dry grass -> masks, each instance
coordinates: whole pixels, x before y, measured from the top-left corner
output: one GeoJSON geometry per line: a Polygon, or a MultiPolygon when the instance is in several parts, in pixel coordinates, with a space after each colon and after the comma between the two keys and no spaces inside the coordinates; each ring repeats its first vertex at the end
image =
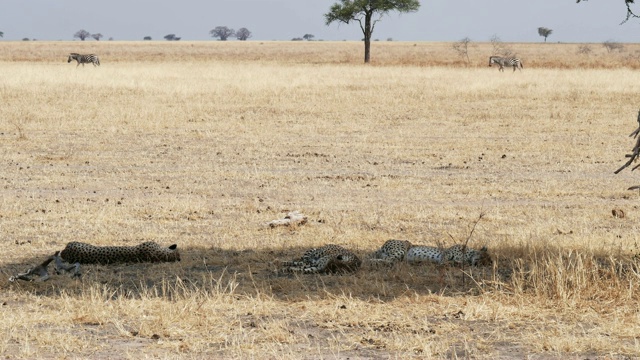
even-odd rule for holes
{"type": "Polygon", "coordinates": [[[577,54],[578,44],[509,44],[524,61],[525,70],[514,74],[487,67],[491,44],[479,44],[471,50],[472,66],[465,67],[448,44],[374,43],[373,66],[361,66],[361,44],[348,42],[274,43],[141,43],[5,43],[0,43],[0,65],[3,71],[0,93],[0,218],[5,255],[0,262],[0,352],[7,358],[456,358],[635,358],[640,351],[639,275],[638,194],[624,190],[640,181],[630,170],[614,176],[634,142],[625,136],[635,128],[640,80],[633,58],[636,44],[612,55],[595,43],[592,56],[577,54]],[[277,276],[274,272],[279,260],[294,258],[307,248],[336,242],[365,256],[391,237],[426,244],[447,244],[465,240],[480,213],[485,213],[470,241],[470,246],[488,245],[496,261],[492,268],[468,269],[428,266],[371,267],[347,276],[277,276]],[[40,261],[72,239],[102,245],[135,244],[148,240],[182,247],[182,263],[85,267],[80,281],[59,275],[44,283],[8,283],[8,277],[40,261]],[[302,210],[310,219],[305,226],[271,229],[262,225],[290,210],[302,210]],[[103,66],[79,68],[65,62],[67,52],[98,52],[103,66]],[[625,218],[612,217],[613,209],[625,211],[625,218]]]}

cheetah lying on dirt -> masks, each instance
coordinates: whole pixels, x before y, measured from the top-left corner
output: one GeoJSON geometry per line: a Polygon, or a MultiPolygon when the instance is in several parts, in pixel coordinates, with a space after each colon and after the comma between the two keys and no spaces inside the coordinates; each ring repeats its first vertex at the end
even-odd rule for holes
{"type": "Polygon", "coordinates": [[[166,248],[164,248],[154,242],[145,242],[136,246],[96,246],[80,242],[69,242],[64,249],[51,256],[38,266],[10,278],[9,281],[22,280],[32,281],[34,276],[39,276],[39,281],[45,281],[49,279],[48,264],[55,260],[55,268],[57,275],[64,271],[69,271],[73,270],[73,276],[80,276],[79,269],[79,264],[102,264],[125,263],[148,262],[169,262],[180,261],[180,255],[176,243],[166,248]]]}
{"type": "Polygon", "coordinates": [[[80,242],[70,242],[60,253],[60,257],[65,261],[70,263],[95,264],[129,263],[144,262],[169,262],[180,261],[180,256],[175,243],[167,248],[164,248],[154,242],[145,242],[135,246],[96,246],[80,242]]]}
{"type": "Polygon", "coordinates": [[[352,252],[338,245],[326,245],[319,248],[314,248],[307,250],[299,260],[295,260],[284,262],[281,269],[282,272],[299,272],[307,274],[314,273],[343,273],[356,271],[361,266],[361,260],[352,252]]]}
{"type": "Polygon", "coordinates": [[[446,263],[464,264],[474,266],[485,266],[492,263],[487,247],[485,246],[478,250],[458,244],[445,249],[441,249],[437,247],[427,246],[415,246],[409,249],[405,258],[408,263],[418,263],[428,261],[441,264],[446,263]]]}
{"type": "Polygon", "coordinates": [[[482,266],[491,264],[491,259],[485,246],[478,250],[461,245],[455,245],[446,249],[430,246],[418,246],[404,240],[388,240],[378,251],[374,252],[371,258],[373,262],[392,264],[403,260],[410,263],[431,262],[440,264],[449,263],[462,264],[476,266],[482,266]]]}

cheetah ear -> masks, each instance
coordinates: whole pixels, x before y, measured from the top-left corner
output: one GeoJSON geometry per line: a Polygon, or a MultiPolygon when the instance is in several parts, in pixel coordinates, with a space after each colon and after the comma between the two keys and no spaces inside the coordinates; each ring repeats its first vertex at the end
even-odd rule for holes
{"type": "Polygon", "coordinates": [[[176,250],[177,248],[177,244],[171,244],[173,245],[169,246],[169,249],[172,250],[176,250]]]}

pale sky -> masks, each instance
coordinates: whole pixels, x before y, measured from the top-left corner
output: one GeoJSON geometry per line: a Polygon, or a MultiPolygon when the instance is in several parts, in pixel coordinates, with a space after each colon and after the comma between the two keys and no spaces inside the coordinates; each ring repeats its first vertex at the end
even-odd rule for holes
{"type": "MultiPolygon", "coordinates": [[[[325,25],[323,15],[336,0],[112,0],[101,1],[89,0],[3,0],[0,9],[0,29],[5,35],[0,41],[20,40],[25,37],[40,40],[73,40],[73,34],[81,29],[104,36],[103,41],[111,37],[115,40],[141,40],[145,36],[151,36],[155,40],[162,40],[165,35],[173,33],[185,40],[213,40],[208,32],[217,26],[225,26],[235,29],[246,27],[254,34],[250,40],[288,40],[308,33],[314,35],[316,40],[358,40],[363,37],[358,24],[325,25]]],[[[391,13],[378,23],[373,34],[373,39],[403,41],[455,41],[468,37],[477,42],[488,41],[495,33],[503,42],[538,42],[544,39],[537,34],[537,27],[546,27],[553,30],[548,42],[585,42],[600,43],[607,40],[622,42],[640,42],[640,19],[632,19],[624,25],[619,25],[626,15],[624,0],[592,0],[578,4],[573,0],[423,0],[419,12],[406,14],[391,13]]]]}

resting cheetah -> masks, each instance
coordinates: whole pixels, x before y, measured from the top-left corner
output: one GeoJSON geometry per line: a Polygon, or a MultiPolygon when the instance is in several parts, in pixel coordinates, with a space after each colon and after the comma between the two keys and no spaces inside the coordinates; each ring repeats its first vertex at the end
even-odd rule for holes
{"type": "Polygon", "coordinates": [[[491,259],[488,253],[487,246],[483,247],[479,250],[474,249],[458,244],[445,249],[441,249],[437,247],[427,246],[415,246],[408,250],[406,257],[406,261],[412,263],[427,261],[433,262],[441,264],[449,262],[474,266],[482,266],[491,264],[491,259]]]}
{"type": "Polygon", "coordinates": [[[408,250],[406,255],[405,260],[410,263],[417,263],[426,261],[438,263],[443,263],[445,258],[444,254],[444,250],[437,247],[431,246],[415,246],[408,250]]]}
{"type": "Polygon", "coordinates": [[[370,259],[375,262],[392,263],[398,262],[404,260],[407,253],[413,246],[411,242],[404,240],[387,240],[380,249],[373,253],[370,259]]]}
{"type": "Polygon", "coordinates": [[[65,249],[61,251],[60,256],[63,260],[70,263],[95,264],[129,263],[140,262],[169,262],[180,261],[180,255],[176,243],[166,248],[164,248],[154,242],[145,242],[136,246],[96,246],[80,242],[71,242],[66,245],[65,249]]]}
{"type": "Polygon", "coordinates": [[[320,273],[340,273],[357,271],[361,264],[361,260],[354,254],[350,251],[340,246],[331,244],[318,248],[313,248],[306,251],[302,257],[298,260],[289,261],[282,264],[282,271],[287,272],[320,273]]]}
{"type": "Polygon", "coordinates": [[[180,255],[176,243],[167,248],[163,248],[155,242],[147,242],[134,246],[96,246],[80,242],[71,242],[66,245],[65,249],[51,256],[40,265],[23,273],[11,277],[9,280],[14,281],[18,279],[30,281],[35,274],[40,276],[39,281],[45,281],[49,278],[48,269],[49,263],[55,260],[55,265],[56,273],[73,270],[73,276],[79,276],[79,264],[104,264],[138,262],[167,262],[180,261],[180,255]],[[67,266],[65,262],[72,264],[67,266]]]}

